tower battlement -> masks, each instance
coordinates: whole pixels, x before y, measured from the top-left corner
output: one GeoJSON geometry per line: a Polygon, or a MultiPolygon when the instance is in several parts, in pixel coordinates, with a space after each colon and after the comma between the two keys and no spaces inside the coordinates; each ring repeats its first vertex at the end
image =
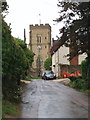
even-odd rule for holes
{"type": "Polygon", "coordinates": [[[41,24],[40,25],[38,24],[33,25],[32,23],[29,27],[31,28],[29,29],[35,29],[44,28],[51,29],[51,26],[48,24],[41,24]]]}

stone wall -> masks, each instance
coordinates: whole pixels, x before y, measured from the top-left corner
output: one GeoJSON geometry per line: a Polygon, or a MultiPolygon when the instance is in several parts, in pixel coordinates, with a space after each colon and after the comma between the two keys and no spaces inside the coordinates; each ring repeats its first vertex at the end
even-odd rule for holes
{"type": "Polygon", "coordinates": [[[30,48],[29,46],[30,50],[32,50],[33,51],[35,55],[34,56],[34,60],[33,65],[32,63],[33,68],[38,69],[37,64],[40,64],[37,62],[39,55],[40,57],[40,61],[42,72],[44,69],[43,64],[44,66],[44,62],[49,56],[50,58],[50,54],[51,42],[51,26],[48,24],[44,24],[46,25],[40,24],[41,25],[35,24],[37,25],[30,25],[30,44],[29,42],[30,48]],[[40,48],[42,49],[38,50],[38,46],[42,47],[40,48]]]}

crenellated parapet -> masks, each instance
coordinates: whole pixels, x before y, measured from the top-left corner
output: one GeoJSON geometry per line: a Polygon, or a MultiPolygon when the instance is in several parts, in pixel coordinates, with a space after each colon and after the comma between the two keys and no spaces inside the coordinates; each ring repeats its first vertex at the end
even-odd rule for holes
{"type": "Polygon", "coordinates": [[[47,29],[51,29],[51,26],[48,24],[39,24],[41,25],[37,24],[33,25],[32,24],[28,27],[30,27],[30,29],[40,29],[38,28],[45,29],[46,28],[47,29]]]}

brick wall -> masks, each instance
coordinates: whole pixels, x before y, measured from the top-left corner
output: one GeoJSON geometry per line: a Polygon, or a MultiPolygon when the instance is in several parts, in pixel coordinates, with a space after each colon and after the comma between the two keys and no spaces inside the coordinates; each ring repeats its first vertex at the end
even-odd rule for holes
{"type": "Polygon", "coordinates": [[[65,71],[69,73],[75,72],[76,71],[80,71],[80,65],[60,65],[60,67],[61,73],[60,74],[63,72],[65,71]]]}
{"type": "Polygon", "coordinates": [[[78,65],[78,56],[74,56],[76,57],[72,58],[72,60],[70,60],[70,65],[78,65]]]}

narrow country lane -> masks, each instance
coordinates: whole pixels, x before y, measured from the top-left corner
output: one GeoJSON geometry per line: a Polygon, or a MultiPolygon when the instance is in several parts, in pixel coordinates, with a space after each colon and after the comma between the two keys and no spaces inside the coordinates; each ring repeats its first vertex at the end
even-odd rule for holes
{"type": "Polygon", "coordinates": [[[33,79],[31,83],[27,83],[27,88],[25,92],[23,93],[22,97],[22,101],[23,101],[21,106],[22,110],[21,109],[21,114],[20,118],[88,118],[88,94],[76,91],[75,89],[70,88],[66,86],[61,83],[59,83],[55,81],[46,81],[39,79],[33,79]]]}

